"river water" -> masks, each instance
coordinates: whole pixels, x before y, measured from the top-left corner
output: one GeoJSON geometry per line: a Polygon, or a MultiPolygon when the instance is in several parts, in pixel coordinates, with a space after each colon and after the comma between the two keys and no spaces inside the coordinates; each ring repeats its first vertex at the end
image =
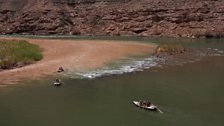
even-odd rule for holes
{"type": "MultiPolygon", "coordinates": [[[[63,79],[64,85],[57,88],[52,86],[53,77],[45,78],[41,80],[35,80],[23,82],[24,84],[0,89],[0,126],[91,126],[145,126],[149,125],[158,126],[224,126],[224,90],[224,56],[205,56],[199,61],[177,65],[163,65],[159,67],[152,67],[143,71],[128,73],[121,75],[115,75],[98,77],[93,79],[79,79],[66,76],[63,79]],[[159,107],[164,113],[153,112],[137,108],[132,103],[133,100],[140,100],[149,100],[159,107]]],[[[222,39],[204,40],[166,39],[138,40],[143,42],[151,41],[158,43],[170,41],[180,42],[189,47],[196,48],[208,48],[224,50],[224,44],[222,39]]]]}

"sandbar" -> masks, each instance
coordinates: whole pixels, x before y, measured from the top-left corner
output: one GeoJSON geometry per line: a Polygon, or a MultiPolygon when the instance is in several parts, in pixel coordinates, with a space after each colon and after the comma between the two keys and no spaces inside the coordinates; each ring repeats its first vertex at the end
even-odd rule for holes
{"type": "MultiPolygon", "coordinates": [[[[56,74],[58,67],[62,66],[67,71],[76,71],[91,70],[96,69],[102,67],[107,64],[117,60],[124,59],[132,55],[148,55],[152,54],[155,50],[156,46],[155,44],[149,44],[133,42],[118,41],[106,40],[70,40],[38,39],[16,38],[12,39],[21,39],[26,40],[31,43],[39,45],[42,50],[43,55],[43,59],[35,63],[19,68],[1,71],[0,74],[0,87],[9,85],[16,84],[20,81],[26,79],[38,79],[42,77],[47,77],[45,76],[56,74]]],[[[3,39],[9,39],[8,37],[3,39]]]]}

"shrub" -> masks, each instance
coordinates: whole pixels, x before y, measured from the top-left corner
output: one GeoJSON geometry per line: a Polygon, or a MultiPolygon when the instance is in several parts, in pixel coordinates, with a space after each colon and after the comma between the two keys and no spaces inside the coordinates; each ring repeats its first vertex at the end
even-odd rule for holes
{"type": "Polygon", "coordinates": [[[167,53],[171,55],[180,54],[180,53],[184,53],[186,50],[182,45],[173,43],[166,43],[159,45],[156,50],[156,53],[167,53]]]}
{"type": "Polygon", "coordinates": [[[0,69],[8,69],[16,67],[20,67],[25,65],[30,64],[41,59],[42,59],[43,55],[42,57],[41,51],[38,45],[31,44],[24,40],[9,40],[3,39],[1,40],[0,41],[0,69]]]}

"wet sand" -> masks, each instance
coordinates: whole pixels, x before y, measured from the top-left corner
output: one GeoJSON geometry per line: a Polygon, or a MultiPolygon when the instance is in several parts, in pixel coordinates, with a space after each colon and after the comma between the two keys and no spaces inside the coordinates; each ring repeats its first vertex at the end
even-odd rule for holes
{"type": "Polygon", "coordinates": [[[17,82],[26,79],[36,79],[50,75],[56,74],[58,67],[62,66],[67,71],[76,71],[91,70],[102,67],[108,63],[118,60],[126,58],[131,55],[142,55],[149,54],[153,53],[155,49],[155,45],[146,44],[131,42],[128,43],[123,41],[116,41],[116,42],[105,40],[60,40],[38,39],[24,39],[31,43],[39,45],[42,49],[44,58],[34,64],[29,65],[19,68],[4,71],[0,72],[0,87],[13,84],[17,84],[17,82]]]}

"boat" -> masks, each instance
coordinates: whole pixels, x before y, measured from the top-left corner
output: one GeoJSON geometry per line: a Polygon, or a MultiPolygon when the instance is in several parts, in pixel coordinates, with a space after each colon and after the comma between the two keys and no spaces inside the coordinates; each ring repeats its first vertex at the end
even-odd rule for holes
{"type": "Polygon", "coordinates": [[[154,105],[150,103],[148,107],[146,104],[139,103],[141,102],[139,101],[133,101],[133,104],[137,106],[138,107],[148,110],[155,111],[158,109],[157,106],[154,105]]]}
{"type": "Polygon", "coordinates": [[[54,82],[54,84],[53,82],[54,86],[59,86],[63,83],[59,82],[54,82]]]}
{"type": "Polygon", "coordinates": [[[59,70],[61,69],[57,70],[58,73],[64,72],[64,70],[59,70]]]}
{"type": "Polygon", "coordinates": [[[60,68],[56,71],[59,73],[64,72],[64,71],[63,67],[58,67],[60,68]]]}

